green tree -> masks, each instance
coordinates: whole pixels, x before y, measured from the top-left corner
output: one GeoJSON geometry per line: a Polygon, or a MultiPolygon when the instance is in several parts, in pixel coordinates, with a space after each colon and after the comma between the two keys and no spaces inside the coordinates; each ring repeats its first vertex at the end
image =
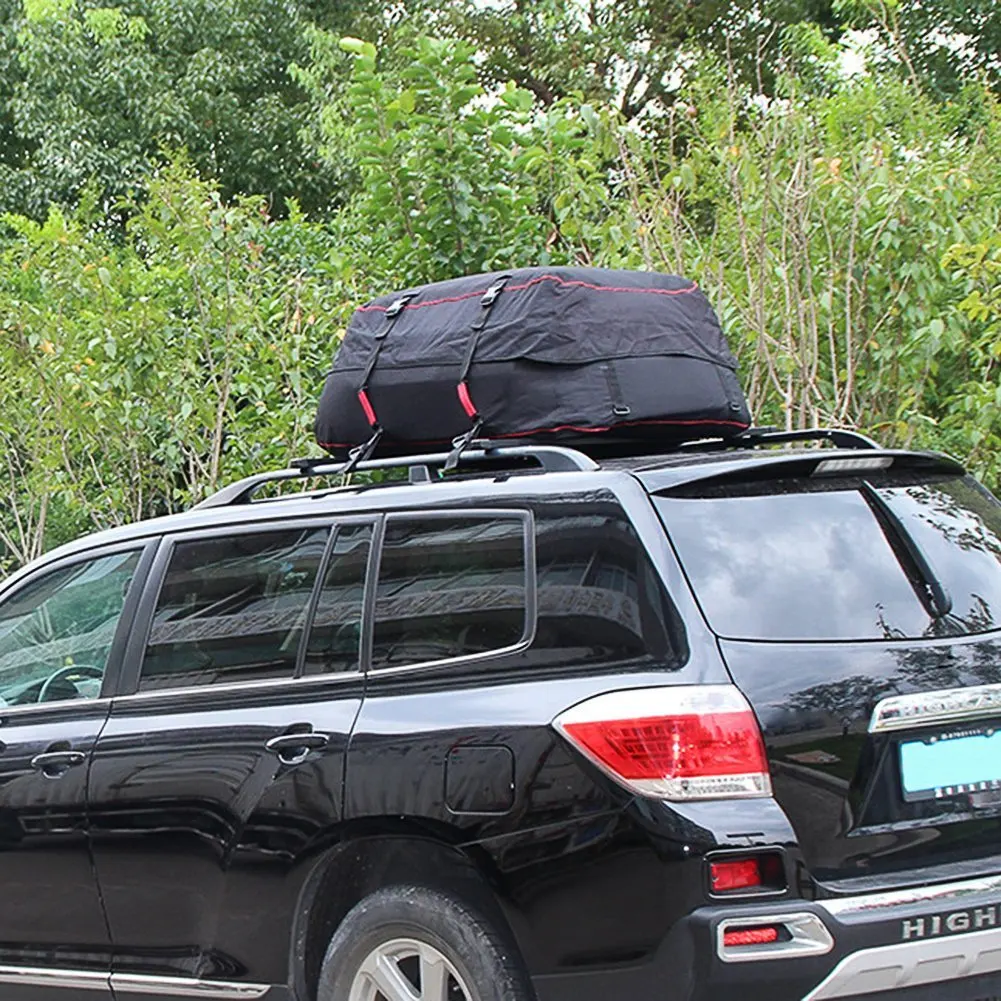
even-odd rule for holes
{"type": "Polygon", "coordinates": [[[899,0],[838,0],[835,6],[837,14],[854,27],[876,32],[880,44],[870,52],[875,61],[894,66],[907,75],[915,87],[943,99],[955,96],[971,78],[983,77],[996,85],[1001,79],[1001,2],[997,0],[923,0],[919,3],[910,3],[899,0]]]}
{"type": "Polygon", "coordinates": [[[95,179],[107,207],[128,193],[141,190],[166,149],[184,148],[202,175],[217,179],[226,196],[253,191],[267,197],[274,212],[282,212],[285,198],[296,197],[306,211],[322,211],[340,198],[341,178],[317,159],[303,136],[310,109],[305,91],[289,76],[288,67],[307,53],[306,29],[313,18],[344,28],[369,0],[303,3],[276,0],[183,0],[138,0],[105,7],[91,0],[24,0],[23,10],[11,0],[0,3],[0,100],[8,110],[0,113],[0,210],[17,211],[43,218],[49,204],[71,207],[85,185],[95,179]]]}

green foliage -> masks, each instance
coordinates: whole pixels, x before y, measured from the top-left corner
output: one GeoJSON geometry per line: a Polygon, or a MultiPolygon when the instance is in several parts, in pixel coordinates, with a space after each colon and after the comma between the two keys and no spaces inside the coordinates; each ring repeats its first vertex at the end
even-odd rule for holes
{"type": "Polygon", "coordinates": [[[846,425],[870,430],[888,443],[951,450],[995,482],[999,477],[1001,318],[1001,111],[991,89],[971,78],[947,100],[919,78],[901,7],[853,7],[856,22],[881,10],[894,14],[865,75],[845,75],[845,50],[830,19],[799,26],[783,6],[684,7],[662,0],[611,6],[525,0],[513,8],[446,4],[428,17],[442,30],[436,38],[382,16],[382,4],[283,6],[284,22],[266,0],[243,0],[223,19],[215,0],[143,0],[113,8],[35,0],[9,7],[0,4],[0,102],[7,94],[12,115],[0,118],[0,192],[19,211],[0,216],[0,375],[7,394],[0,415],[0,474],[9,503],[0,508],[0,571],[82,531],[183,508],[223,482],[309,451],[312,415],[324,372],[354,305],[386,290],[482,270],[552,262],[673,271],[699,280],[723,316],[759,423],[846,425]],[[753,27],[769,17],[770,78],[757,79],[753,27]]]}
{"type": "Polygon", "coordinates": [[[969,320],[969,333],[955,347],[952,378],[949,389],[947,427],[952,430],[960,450],[974,466],[995,483],[1001,478],[1001,328],[1001,239],[995,231],[978,243],[952,245],[943,257],[942,267],[950,270],[956,283],[966,294],[957,307],[969,320]]]}
{"type": "Polygon", "coordinates": [[[822,24],[824,31],[838,33],[827,0],[752,0],[687,2],[683,0],[587,0],[511,0],[487,3],[472,0],[426,3],[434,28],[473,43],[483,55],[481,74],[488,86],[503,86],[508,80],[533,93],[546,106],[579,92],[589,101],[614,104],[627,120],[669,106],[674,101],[679,77],[683,77],[694,49],[732,57],[735,72],[743,79],[760,82],[770,90],[782,27],[804,21],[822,24]]]}
{"type": "Polygon", "coordinates": [[[898,68],[917,88],[941,97],[954,96],[971,77],[984,76],[996,85],[1001,79],[1001,63],[997,60],[1001,46],[1001,2],[997,0],[923,0],[919,4],[902,0],[835,0],[834,9],[837,15],[851,25],[876,32],[880,43],[872,52],[873,61],[898,68]]]}
{"type": "Polygon", "coordinates": [[[346,24],[361,3],[338,0],[336,16],[319,7],[276,0],[141,0],[101,7],[97,0],[24,0],[23,10],[11,0],[0,0],[0,89],[0,147],[0,208],[43,218],[50,203],[70,208],[86,184],[95,180],[107,207],[120,197],[143,190],[150,173],[163,159],[162,149],[183,147],[202,175],[217,178],[224,194],[261,193],[280,212],[291,195],[309,210],[324,206],[341,180],[335,172],[321,169],[302,133],[312,111],[303,89],[288,75],[289,64],[304,58],[309,48],[305,34],[311,15],[346,24]]]}
{"type": "Polygon", "coordinates": [[[195,179],[185,167],[174,166],[155,176],[148,200],[130,224],[124,246],[92,233],[83,214],[68,218],[53,208],[44,224],[8,215],[4,221],[14,235],[0,259],[0,374],[8,394],[0,419],[3,459],[0,470],[9,487],[10,507],[0,512],[0,537],[10,558],[23,561],[53,543],[88,529],[171,511],[195,501],[237,471],[284,463],[306,448],[313,395],[345,313],[327,246],[314,243],[315,227],[301,219],[272,221],[261,198],[225,203],[214,187],[195,179]]]}

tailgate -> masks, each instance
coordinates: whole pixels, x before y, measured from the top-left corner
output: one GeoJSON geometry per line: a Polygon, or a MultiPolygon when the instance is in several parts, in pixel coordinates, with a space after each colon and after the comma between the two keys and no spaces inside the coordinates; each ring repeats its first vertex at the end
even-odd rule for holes
{"type": "Polygon", "coordinates": [[[653,500],[732,675],[758,715],[766,740],[776,795],[797,830],[799,845],[814,876],[823,880],[883,875],[917,866],[989,864],[985,857],[1001,854],[1001,676],[1001,504],[970,477],[911,464],[908,455],[877,456],[882,468],[864,468],[858,459],[823,459],[820,451],[811,459],[738,469],[660,492],[653,500]]]}
{"type": "Polygon", "coordinates": [[[794,825],[805,861],[813,876],[821,881],[859,876],[879,876],[918,866],[983,862],[986,870],[997,866],[986,859],[1001,854],[1001,644],[993,637],[965,643],[807,645],[780,645],[724,641],[720,644],[735,681],[753,705],[763,728],[776,797],[794,825]],[[891,692],[910,691],[901,704],[891,692]],[[876,707],[891,711],[880,715],[873,730],[876,707]]]}

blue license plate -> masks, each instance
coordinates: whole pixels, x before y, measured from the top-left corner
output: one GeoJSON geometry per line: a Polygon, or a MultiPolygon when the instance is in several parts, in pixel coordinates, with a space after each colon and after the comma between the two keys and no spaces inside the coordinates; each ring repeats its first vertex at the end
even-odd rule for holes
{"type": "Polygon", "coordinates": [[[906,801],[941,799],[1001,789],[1001,730],[991,727],[980,730],[965,730],[958,733],[939,735],[921,740],[907,741],[900,743],[900,763],[904,797],[906,801]]]}

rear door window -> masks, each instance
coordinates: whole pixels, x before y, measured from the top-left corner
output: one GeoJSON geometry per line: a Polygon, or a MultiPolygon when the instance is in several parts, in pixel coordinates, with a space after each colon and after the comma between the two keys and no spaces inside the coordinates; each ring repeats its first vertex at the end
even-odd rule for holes
{"type": "Polygon", "coordinates": [[[293,677],[308,607],[330,531],[325,528],[305,528],[198,538],[174,543],[161,587],[140,676],[140,691],[293,677]]]}
{"type": "Polygon", "coordinates": [[[896,482],[890,477],[872,484],[951,597],[951,609],[944,617],[930,614],[898,541],[878,517],[857,482],[794,480],[755,484],[751,489],[725,487],[656,497],[656,504],[712,629],[725,638],[770,640],[885,640],[982,633],[1001,627],[1001,504],[970,478],[944,477],[931,482],[896,482]]]}
{"type": "Polygon", "coordinates": [[[533,569],[529,566],[531,518],[527,513],[511,513],[390,516],[387,520],[377,581],[371,666],[375,669],[396,668],[462,658],[488,656],[512,651],[531,638],[534,591],[533,569]]]}

